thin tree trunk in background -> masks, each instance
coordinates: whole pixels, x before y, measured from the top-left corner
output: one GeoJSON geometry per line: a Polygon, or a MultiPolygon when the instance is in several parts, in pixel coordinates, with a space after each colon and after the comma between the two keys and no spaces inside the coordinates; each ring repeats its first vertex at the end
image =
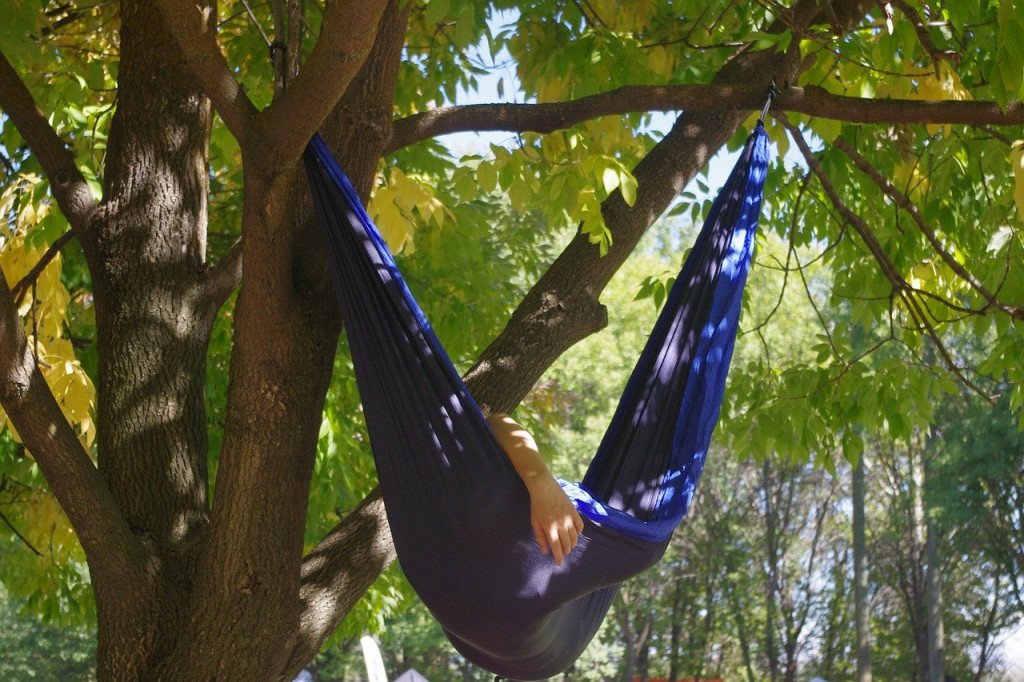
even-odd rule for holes
{"type": "Polygon", "coordinates": [[[682,623],[682,562],[677,562],[673,571],[673,596],[671,618],[669,680],[676,680],[679,676],[679,665],[682,623]]]}
{"type": "Polygon", "coordinates": [[[653,622],[654,618],[652,613],[648,612],[644,617],[644,621],[642,629],[636,639],[636,673],[639,677],[640,682],[647,682],[649,674],[649,648],[648,643],[653,626],[653,622]]]}
{"type": "Polygon", "coordinates": [[[1000,577],[996,575],[993,587],[992,606],[988,613],[985,623],[982,628],[981,638],[982,640],[979,646],[978,665],[974,678],[975,682],[981,682],[989,662],[992,651],[993,639],[993,631],[998,610],[1002,583],[1000,577]]]}
{"type": "Polygon", "coordinates": [[[705,585],[704,595],[705,599],[703,626],[703,634],[701,638],[700,655],[694,675],[698,679],[704,676],[705,664],[707,656],[708,643],[713,639],[716,622],[714,616],[715,597],[717,584],[715,577],[718,573],[718,568],[712,560],[714,553],[709,551],[708,555],[706,575],[704,579],[705,585]]]}
{"type": "Polygon", "coordinates": [[[735,567],[727,564],[726,569],[726,596],[736,627],[736,631],[747,677],[747,682],[753,682],[757,679],[754,673],[746,620],[736,592],[736,587],[730,576],[734,573],[735,567]]]}
{"type": "Polygon", "coordinates": [[[871,650],[869,609],[867,589],[868,579],[866,560],[865,504],[864,454],[862,454],[853,470],[853,539],[854,577],[856,668],[855,682],[871,682],[871,650]]]}
{"type": "Polygon", "coordinates": [[[614,609],[614,616],[618,622],[625,651],[623,652],[625,661],[623,680],[625,682],[632,682],[634,675],[635,650],[634,639],[625,597],[620,589],[614,609]]]}
{"type": "Polygon", "coordinates": [[[909,491],[910,495],[910,573],[911,616],[918,668],[917,678],[923,682],[930,682],[928,670],[929,659],[928,650],[928,642],[926,582],[924,572],[926,535],[924,513],[923,490],[924,478],[921,448],[916,443],[912,443],[908,449],[908,465],[910,469],[909,491]]]}
{"type": "MultiPolygon", "coordinates": [[[[929,682],[942,682],[945,678],[943,656],[944,634],[941,569],[938,552],[937,530],[933,516],[926,511],[925,522],[926,528],[926,558],[927,562],[926,577],[929,682]]],[[[924,477],[927,482],[930,471],[927,455],[928,448],[926,448],[923,469],[924,477]]]]}
{"type": "Polygon", "coordinates": [[[775,503],[773,483],[768,456],[762,463],[762,489],[764,497],[764,513],[766,524],[766,550],[768,565],[766,592],[765,639],[765,652],[772,682],[778,682],[778,660],[775,634],[776,596],[778,592],[778,552],[776,535],[777,511],[775,503]]]}

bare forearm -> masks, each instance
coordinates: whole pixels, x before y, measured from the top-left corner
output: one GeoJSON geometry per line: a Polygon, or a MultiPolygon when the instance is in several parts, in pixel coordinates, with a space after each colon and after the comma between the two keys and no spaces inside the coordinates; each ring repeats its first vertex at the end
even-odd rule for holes
{"type": "Polygon", "coordinates": [[[506,453],[523,482],[530,488],[542,479],[552,478],[550,472],[536,442],[530,433],[507,414],[498,414],[490,416],[487,421],[496,439],[506,453]]]}
{"type": "Polygon", "coordinates": [[[543,554],[550,552],[556,564],[561,565],[564,558],[578,543],[579,534],[583,529],[583,521],[568,497],[551,474],[532,436],[526,430],[507,415],[497,414],[490,417],[488,422],[496,439],[506,453],[529,492],[531,503],[531,522],[537,542],[543,554]]]}

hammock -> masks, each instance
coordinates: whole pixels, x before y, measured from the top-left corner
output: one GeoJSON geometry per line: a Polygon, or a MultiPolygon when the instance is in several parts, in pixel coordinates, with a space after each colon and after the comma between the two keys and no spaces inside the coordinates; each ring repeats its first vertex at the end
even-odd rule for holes
{"type": "Polygon", "coordinates": [[[759,122],[710,212],[631,377],[611,423],[582,483],[560,482],[586,521],[578,544],[560,566],[539,551],[532,532],[528,493],[404,282],[391,255],[348,180],[318,135],[311,140],[304,157],[332,276],[346,328],[365,417],[396,550],[403,572],[455,647],[464,657],[500,676],[536,680],[562,672],[579,656],[599,627],[621,582],[658,562],[692,498],[719,411],[737,328],[742,292],[751,258],[768,157],[767,136],[759,122]]]}

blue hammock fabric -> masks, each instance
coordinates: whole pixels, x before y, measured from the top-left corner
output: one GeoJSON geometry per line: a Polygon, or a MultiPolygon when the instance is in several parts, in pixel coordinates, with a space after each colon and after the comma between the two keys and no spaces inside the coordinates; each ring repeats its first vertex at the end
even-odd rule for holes
{"type": "Polygon", "coordinates": [[[560,567],[540,552],[533,538],[527,492],[406,285],[387,246],[363,208],[347,178],[319,136],[311,140],[304,157],[329,264],[345,325],[392,535],[402,570],[457,650],[468,659],[496,674],[515,679],[540,679],[560,673],[573,663],[596,633],[622,581],[657,563],[691,501],[720,408],[754,241],[768,159],[768,138],[759,122],[711,210],[630,379],[612,421],[582,483],[560,482],[587,522],[579,542],[560,567]]]}

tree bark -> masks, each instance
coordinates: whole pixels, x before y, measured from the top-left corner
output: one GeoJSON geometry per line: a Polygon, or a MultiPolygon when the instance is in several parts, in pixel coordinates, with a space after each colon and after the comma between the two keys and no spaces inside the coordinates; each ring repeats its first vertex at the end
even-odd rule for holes
{"type": "MultiPolygon", "coordinates": [[[[662,86],[630,86],[565,102],[534,104],[477,104],[442,107],[410,116],[395,123],[395,132],[385,151],[392,152],[421,140],[439,135],[470,131],[500,131],[548,133],[600,116],[653,111],[713,111],[727,109],[758,111],[764,105],[765,91],[761,85],[726,84],[689,84],[662,86]]],[[[793,87],[785,88],[772,104],[772,110],[806,114],[810,116],[859,123],[953,123],[973,125],[1013,126],[1024,124],[1024,102],[1011,102],[1004,108],[993,102],[967,101],[949,101],[933,102],[917,100],[875,99],[837,95],[817,86],[793,87]]]]}
{"type": "MultiPolygon", "coordinates": [[[[289,133],[271,146],[261,142],[243,148],[246,192],[243,247],[244,279],[235,309],[235,325],[224,442],[216,485],[210,544],[200,563],[194,610],[190,615],[187,639],[177,648],[175,661],[159,671],[169,679],[190,679],[205,676],[290,679],[315,652],[352,605],[393,557],[381,504],[366,503],[316,549],[314,562],[302,557],[305,513],[325,394],[329,384],[340,322],[307,199],[296,204],[296,196],[307,197],[294,159],[285,165],[276,161],[294,141],[296,127],[282,122],[265,133],[268,140],[284,125],[289,133]],[[323,559],[345,554],[324,567],[323,559]],[[331,588],[329,609],[323,592],[331,588]]],[[[371,58],[359,62],[333,115],[320,126],[326,140],[346,152],[338,155],[358,189],[367,195],[388,130],[408,6],[392,0],[379,23],[369,27],[371,58]]],[[[293,96],[317,69],[307,63],[307,70],[273,107],[295,107],[293,96]]],[[[280,118],[266,110],[257,129],[280,118]]]]}
{"type": "Polygon", "coordinates": [[[198,313],[205,263],[207,187],[207,142],[211,120],[210,103],[185,74],[180,51],[170,38],[161,18],[147,1],[125,0],[121,6],[121,65],[118,78],[118,106],[111,126],[104,177],[104,199],[81,241],[92,275],[96,318],[98,365],[97,410],[99,470],[126,520],[148,555],[146,573],[128,598],[98,599],[100,677],[141,675],[153,661],[166,656],[182,626],[192,570],[208,521],[207,482],[207,437],[204,402],[206,350],[213,318],[198,313]]]}

